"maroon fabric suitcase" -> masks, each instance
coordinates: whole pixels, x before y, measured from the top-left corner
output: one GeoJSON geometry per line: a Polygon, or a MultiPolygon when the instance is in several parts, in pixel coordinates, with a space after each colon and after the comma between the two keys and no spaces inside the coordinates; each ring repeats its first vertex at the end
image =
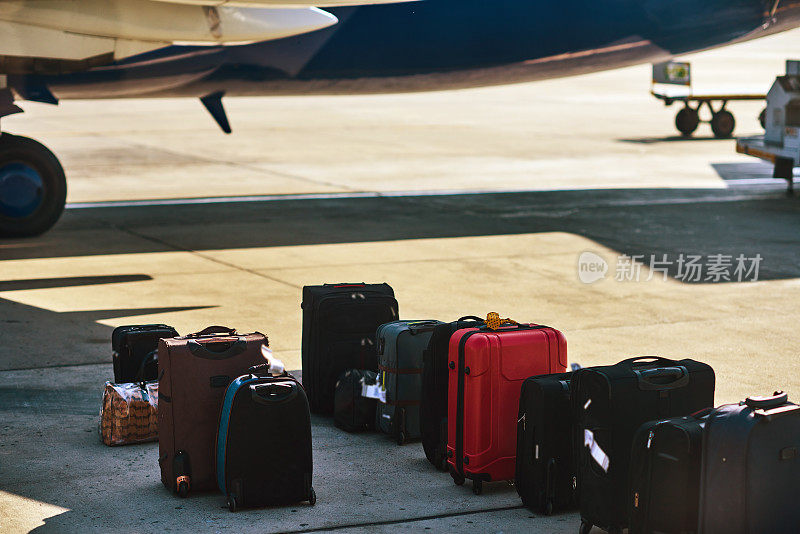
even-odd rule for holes
{"type": "Polygon", "coordinates": [[[227,386],[237,377],[246,373],[251,366],[268,363],[262,353],[262,346],[268,346],[267,337],[259,332],[241,335],[233,329],[215,326],[187,336],[160,340],[158,352],[159,376],[158,431],[159,435],[159,459],[162,483],[170,490],[184,496],[191,490],[211,490],[217,487],[215,475],[215,443],[220,411],[227,386]]]}

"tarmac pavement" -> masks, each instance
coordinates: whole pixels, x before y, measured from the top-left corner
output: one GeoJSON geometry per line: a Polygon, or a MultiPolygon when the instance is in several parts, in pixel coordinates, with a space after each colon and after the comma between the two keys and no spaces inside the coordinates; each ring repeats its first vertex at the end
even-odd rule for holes
{"type": "MultiPolygon", "coordinates": [[[[185,334],[213,323],[266,332],[277,355],[292,369],[300,369],[301,286],[332,281],[387,281],[396,289],[401,317],[448,319],[489,312],[559,327],[568,339],[570,361],[592,366],[642,354],[695,358],[710,363],[717,372],[717,404],[783,389],[800,400],[800,372],[794,339],[800,317],[800,200],[785,196],[783,182],[769,180],[769,167],[735,153],[732,140],[676,138],[671,123],[676,108],[665,109],[648,95],[649,66],[511,87],[416,95],[231,99],[228,106],[235,134],[223,138],[197,102],[182,100],[66,102],[58,109],[26,104],[26,114],[2,120],[4,129],[43,140],[61,157],[70,178],[69,208],[55,230],[37,239],[0,241],[0,530],[4,532],[176,531],[285,532],[290,531],[577,532],[579,520],[575,512],[542,518],[523,508],[513,486],[491,483],[480,497],[428,466],[419,443],[400,447],[378,434],[348,435],[320,417],[313,417],[316,504],[229,513],[216,492],[180,501],[160,486],[155,443],[109,449],[98,442],[96,427],[103,382],[111,378],[110,332],[117,325],[165,321],[185,334]],[[578,275],[581,257],[607,267],[606,276],[589,284],[578,275]],[[700,256],[703,270],[697,282],[683,277],[689,256],[700,256]],[[730,256],[726,280],[715,276],[711,266],[716,255],[730,256]],[[739,255],[749,269],[758,256],[758,274],[735,271],[739,255]]],[[[697,83],[724,82],[742,88],[732,72],[746,72],[766,89],[796,48],[800,32],[789,33],[691,57],[697,83]]],[[[757,133],[758,103],[732,103],[741,136],[757,133]]]]}

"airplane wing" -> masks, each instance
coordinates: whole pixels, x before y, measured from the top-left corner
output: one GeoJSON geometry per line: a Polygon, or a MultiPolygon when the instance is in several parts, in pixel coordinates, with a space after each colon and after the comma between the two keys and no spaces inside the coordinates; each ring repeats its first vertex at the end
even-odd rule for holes
{"type": "Polygon", "coordinates": [[[319,30],[338,23],[335,16],[316,7],[389,3],[398,0],[72,0],[0,0],[0,74],[37,72],[43,70],[59,72],[83,69],[174,44],[195,45],[233,45],[278,39],[319,30]]]}

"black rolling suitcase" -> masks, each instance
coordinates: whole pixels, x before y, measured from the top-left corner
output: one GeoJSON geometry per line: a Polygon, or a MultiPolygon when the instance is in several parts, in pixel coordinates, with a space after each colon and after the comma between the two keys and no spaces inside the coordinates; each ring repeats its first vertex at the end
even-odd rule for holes
{"type": "Polygon", "coordinates": [[[456,321],[437,325],[433,329],[427,348],[423,353],[422,388],[420,406],[420,428],[423,447],[427,458],[440,471],[448,471],[447,460],[448,376],[449,376],[448,365],[449,341],[453,333],[460,329],[482,326],[485,320],[475,316],[465,316],[456,321]]]}
{"type": "Polygon", "coordinates": [[[261,376],[252,373],[266,370],[267,364],[251,368],[250,374],[239,377],[228,386],[221,410],[216,445],[216,474],[218,487],[226,497],[229,509],[233,512],[240,508],[290,504],[307,501],[313,506],[316,502],[316,495],[312,486],[312,448],[309,406],[303,387],[291,376],[261,376]]]}
{"type": "Polygon", "coordinates": [[[330,414],[334,412],[334,387],[338,376],[347,369],[363,369],[377,372],[376,329],[382,324],[396,320],[398,316],[398,305],[391,287],[387,284],[360,284],[327,284],[320,286],[304,286],[303,291],[302,365],[303,369],[303,381],[309,400],[312,412],[330,414]]]}
{"type": "Polygon", "coordinates": [[[157,352],[159,339],[177,337],[178,333],[173,327],[162,324],[151,324],[147,325],[133,325],[116,327],[112,332],[112,357],[115,383],[125,383],[151,381],[158,380],[158,371],[157,352]]]}
{"type": "Polygon", "coordinates": [[[363,396],[364,387],[377,385],[377,375],[374,371],[351,369],[340,374],[335,386],[334,411],[334,422],[337,427],[349,432],[356,432],[374,429],[377,399],[363,396]]]}
{"type": "Polygon", "coordinates": [[[770,397],[752,397],[737,405],[724,405],[710,414],[706,423],[700,486],[700,508],[699,533],[704,534],[784,534],[800,532],[800,406],[789,402],[786,394],[779,392],[770,397]]]}
{"type": "Polygon", "coordinates": [[[521,390],[517,432],[517,445],[515,486],[524,504],[531,509],[549,515],[555,510],[563,510],[577,506],[577,489],[575,451],[575,431],[574,416],[570,400],[570,383],[572,372],[531,377],[523,382],[521,390]]]}
{"type": "Polygon", "coordinates": [[[635,436],[631,454],[631,487],[629,497],[630,521],[630,534],[681,533],[692,533],[697,532],[700,472],[703,432],[705,417],[712,410],[708,409],[691,416],[649,422],[642,425],[635,436]]]}
{"type": "Polygon", "coordinates": [[[582,369],[575,373],[572,383],[572,403],[576,414],[579,505],[582,522],[580,533],[589,533],[593,524],[615,534],[628,526],[628,501],[630,481],[630,457],[635,433],[642,424],[652,420],[686,416],[713,405],[715,381],[714,371],[710,366],[690,359],[676,361],[664,358],[640,357],[625,360],[615,365],[582,369]]]}

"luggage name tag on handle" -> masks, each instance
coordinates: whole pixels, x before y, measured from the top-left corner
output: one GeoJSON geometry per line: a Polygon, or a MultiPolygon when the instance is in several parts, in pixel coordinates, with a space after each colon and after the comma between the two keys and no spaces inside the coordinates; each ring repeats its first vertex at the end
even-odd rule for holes
{"type": "Polygon", "coordinates": [[[519,323],[509,318],[501,319],[497,312],[490,312],[487,314],[486,325],[489,329],[497,331],[496,330],[500,329],[503,325],[509,326],[510,325],[515,325],[519,326],[519,323]]]}
{"type": "Polygon", "coordinates": [[[262,343],[261,350],[262,355],[267,363],[249,368],[254,375],[258,371],[264,369],[269,375],[276,376],[281,376],[285,374],[285,366],[281,360],[274,357],[270,348],[262,343]]]}
{"type": "Polygon", "coordinates": [[[382,403],[386,404],[386,391],[382,387],[382,385],[378,383],[370,385],[366,384],[362,378],[362,383],[361,396],[365,398],[375,399],[382,403]]]}
{"type": "Polygon", "coordinates": [[[610,457],[606,454],[595,440],[593,432],[587,429],[584,429],[584,445],[590,449],[590,454],[597,464],[607,473],[610,465],[610,457]]]}

